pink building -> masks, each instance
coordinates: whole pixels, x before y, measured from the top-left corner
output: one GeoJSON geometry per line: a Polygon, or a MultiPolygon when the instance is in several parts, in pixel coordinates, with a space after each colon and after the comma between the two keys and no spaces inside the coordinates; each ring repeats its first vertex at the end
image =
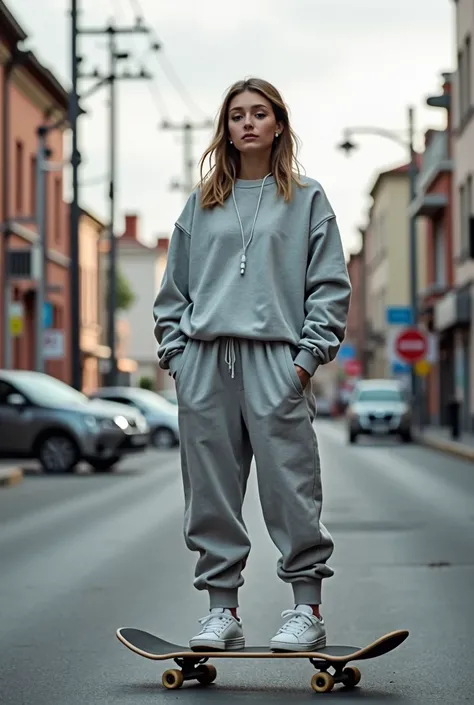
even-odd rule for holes
{"type": "MultiPolygon", "coordinates": [[[[31,218],[35,213],[37,180],[36,175],[37,131],[39,126],[66,118],[68,107],[68,94],[49,70],[42,66],[32,52],[25,53],[9,68],[18,45],[26,38],[26,34],[4,4],[0,1],[0,135],[7,138],[0,141],[0,162],[6,166],[0,175],[0,222],[8,232],[8,249],[32,250],[37,241],[36,227],[31,218]]],[[[53,306],[53,327],[64,331],[64,355],[61,359],[46,361],[45,371],[66,381],[70,380],[69,287],[69,245],[67,213],[63,197],[63,174],[60,170],[47,172],[47,209],[46,298],[53,306]]],[[[11,278],[10,298],[23,309],[23,329],[12,339],[11,358],[14,368],[34,369],[36,340],[35,336],[36,280],[11,278]]],[[[0,366],[5,364],[3,357],[3,298],[5,294],[4,267],[6,252],[6,237],[2,231],[0,253],[0,366]]],[[[48,136],[51,162],[62,162],[64,158],[63,147],[63,135],[64,128],[52,130],[48,136]]]]}

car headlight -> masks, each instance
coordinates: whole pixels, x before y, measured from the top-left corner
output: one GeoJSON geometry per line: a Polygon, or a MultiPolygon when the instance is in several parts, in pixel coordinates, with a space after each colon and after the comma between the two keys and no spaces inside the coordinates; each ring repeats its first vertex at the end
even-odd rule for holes
{"type": "Polygon", "coordinates": [[[84,423],[88,428],[92,430],[96,428],[98,424],[97,418],[93,416],[85,416],[84,419],[84,423]]]}
{"type": "Polygon", "coordinates": [[[123,430],[126,430],[129,426],[128,420],[123,416],[119,415],[119,416],[114,417],[114,422],[117,426],[123,430]]]}

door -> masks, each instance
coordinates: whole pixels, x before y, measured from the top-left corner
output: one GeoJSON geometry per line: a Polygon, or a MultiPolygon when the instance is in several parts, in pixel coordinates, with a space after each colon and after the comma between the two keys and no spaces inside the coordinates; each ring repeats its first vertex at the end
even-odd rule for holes
{"type": "Polygon", "coordinates": [[[6,381],[0,380],[0,453],[5,456],[26,455],[29,453],[30,435],[28,428],[31,424],[31,413],[28,409],[28,405],[23,396],[25,404],[21,405],[13,403],[15,397],[22,397],[12,385],[6,381]]]}

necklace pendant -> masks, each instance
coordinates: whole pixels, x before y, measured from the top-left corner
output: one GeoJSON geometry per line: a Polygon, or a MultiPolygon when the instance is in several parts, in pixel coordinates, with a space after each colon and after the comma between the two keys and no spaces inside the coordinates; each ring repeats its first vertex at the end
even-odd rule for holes
{"type": "Polygon", "coordinates": [[[240,274],[243,276],[245,274],[246,266],[246,259],[247,259],[245,254],[243,254],[241,255],[240,266],[240,274]]]}

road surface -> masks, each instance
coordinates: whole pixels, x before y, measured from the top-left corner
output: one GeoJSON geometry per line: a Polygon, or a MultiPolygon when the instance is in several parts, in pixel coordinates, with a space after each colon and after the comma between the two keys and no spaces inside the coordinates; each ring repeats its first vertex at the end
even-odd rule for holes
{"type": "MultiPolygon", "coordinates": [[[[364,644],[392,629],[409,628],[411,636],[397,651],[361,666],[362,680],[356,691],[317,695],[309,688],[313,669],[307,661],[217,660],[218,680],[208,688],[186,683],[180,691],[165,691],[161,684],[161,672],[173,664],[149,662],[126,650],[114,636],[118,625],[149,629],[182,644],[198,629],[197,619],[207,613],[206,597],[192,588],[194,556],[185,549],[182,537],[182,498],[177,451],[153,452],[126,461],[115,475],[84,475],[56,478],[28,473],[20,486],[0,491],[0,689],[4,705],[160,705],[171,701],[197,705],[244,703],[282,705],[315,702],[314,698],[330,698],[332,703],[358,701],[418,705],[472,702],[474,610],[474,465],[421,447],[379,442],[348,447],[342,428],[331,422],[317,422],[324,474],[324,520],[337,542],[332,563],[336,573],[325,585],[323,610],[331,642],[364,644]]],[[[248,644],[265,643],[279,626],[281,610],[291,607],[291,592],[275,578],[276,552],[263,527],[254,481],[250,482],[245,514],[253,545],[240,602],[248,644]]]]}

